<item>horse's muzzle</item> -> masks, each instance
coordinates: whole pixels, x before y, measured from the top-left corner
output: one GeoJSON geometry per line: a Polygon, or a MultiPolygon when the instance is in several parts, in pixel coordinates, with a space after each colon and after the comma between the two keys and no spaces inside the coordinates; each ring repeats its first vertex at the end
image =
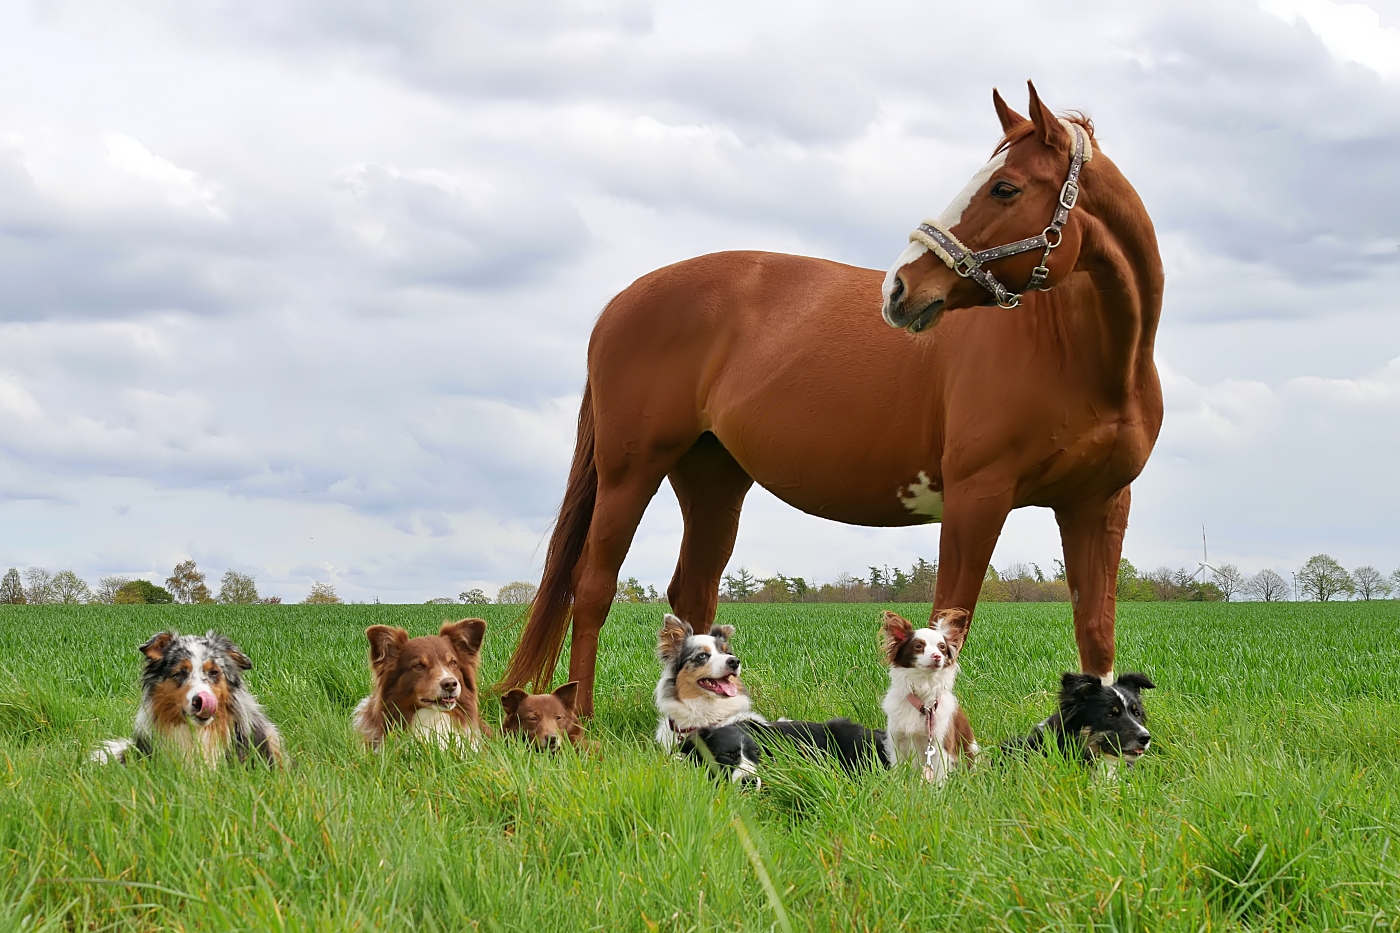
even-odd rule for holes
{"type": "Polygon", "coordinates": [[[901,329],[907,329],[913,333],[919,333],[931,326],[941,315],[945,304],[945,299],[936,299],[920,308],[911,308],[903,299],[902,290],[898,286],[883,309],[883,318],[890,326],[901,329]]]}

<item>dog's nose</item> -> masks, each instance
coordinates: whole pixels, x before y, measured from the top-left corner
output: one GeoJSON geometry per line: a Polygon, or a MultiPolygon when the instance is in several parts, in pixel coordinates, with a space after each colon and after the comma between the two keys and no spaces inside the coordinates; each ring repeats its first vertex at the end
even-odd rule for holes
{"type": "Polygon", "coordinates": [[[726,660],[726,665],[729,670],[736,672],[740,669],[741,662],[737,657],[731,656],[726,660]]]}
{"type": "Polygon", "coordinates": [[[441,692],[445,694],[455,693],[458,688],[458,681],[452,677],[446,677],[441,680],[440,686],[441,692]]]}
{"type": "Polygon", "coordinates": [[[198,718],[204,720],[211,718],[217,710],[218,702],[214,694],[207,690],[201,690],[190,701],[193,714],[198,718]]]}
{"type": "Polygon", "coordinates": [[[1140,742],[1143,748],[1146,749],[1150,743],[1151,739],[1150,733],[1143,731],[1138,736],[1140,742]]]}

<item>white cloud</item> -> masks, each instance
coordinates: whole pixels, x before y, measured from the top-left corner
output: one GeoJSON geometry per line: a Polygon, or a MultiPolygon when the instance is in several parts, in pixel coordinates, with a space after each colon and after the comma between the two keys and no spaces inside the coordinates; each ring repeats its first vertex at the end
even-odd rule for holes
{"type": "Polygon", "coordinates": [[[180,168],[173,163],[154,154],[136,139],[118,132],[109,132],[104,135],[108,164],[128,174],[161,187],[172,205],[181,208],[196,208],[217,219],[227,219],[227,214],[219,204],[217,186],[201,178],[193,171],[180,168]]]}
{"type": "Polygon", "coordinates": [[[1367,5],[1358,3],[1338,3],[1331,0],[1261,0],[1259,8],[1291,24],[1301,18],[1334,57],[1341,61],[1359,64],[1386,78],[1400,78],[1400,28],[1382,26],[1379,12],[1367,5]]]}

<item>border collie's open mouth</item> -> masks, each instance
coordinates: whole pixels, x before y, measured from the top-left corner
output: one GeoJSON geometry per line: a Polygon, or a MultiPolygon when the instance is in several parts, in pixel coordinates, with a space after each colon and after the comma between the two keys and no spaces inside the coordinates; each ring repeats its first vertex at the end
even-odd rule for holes
{"type": "Polygon", "coordinates": [[[450,711],[457,705],[457,697],[452,696],[450,697],[441,697],[432,701],[428,701],[426,705],[434,707],[444,711],[450,711]]]}
{"type": "Polygon", "coordinates": [[[696,682],[699,687],[725,697],[736,697],[738,692],[738,683],[734,674],[728,674],[723,679],[707,678],[699,678],[696,682]]]}

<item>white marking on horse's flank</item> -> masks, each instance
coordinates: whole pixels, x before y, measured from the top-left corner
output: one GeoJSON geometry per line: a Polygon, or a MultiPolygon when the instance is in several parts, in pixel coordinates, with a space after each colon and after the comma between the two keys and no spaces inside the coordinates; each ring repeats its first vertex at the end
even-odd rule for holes
{"type": "Polygon", "coordinates": [[[940,522],[943,516],[944,500],[942,492],[932,488],[930,478],[925,471],[920,471],[916,482],[897,491],[897,495],[906,509],[915,514],[925,516],[932,522],[940,522]]]}
{"type": "Polygon", "coordinates": [[[998,170],[1006,163],[1007,151],[1003,149],[979,170],[939,217],[936,221],[945,229],[950,230],[960,222],[963,214],[969,205],[973,197],[991,177],[998,170]]]}

